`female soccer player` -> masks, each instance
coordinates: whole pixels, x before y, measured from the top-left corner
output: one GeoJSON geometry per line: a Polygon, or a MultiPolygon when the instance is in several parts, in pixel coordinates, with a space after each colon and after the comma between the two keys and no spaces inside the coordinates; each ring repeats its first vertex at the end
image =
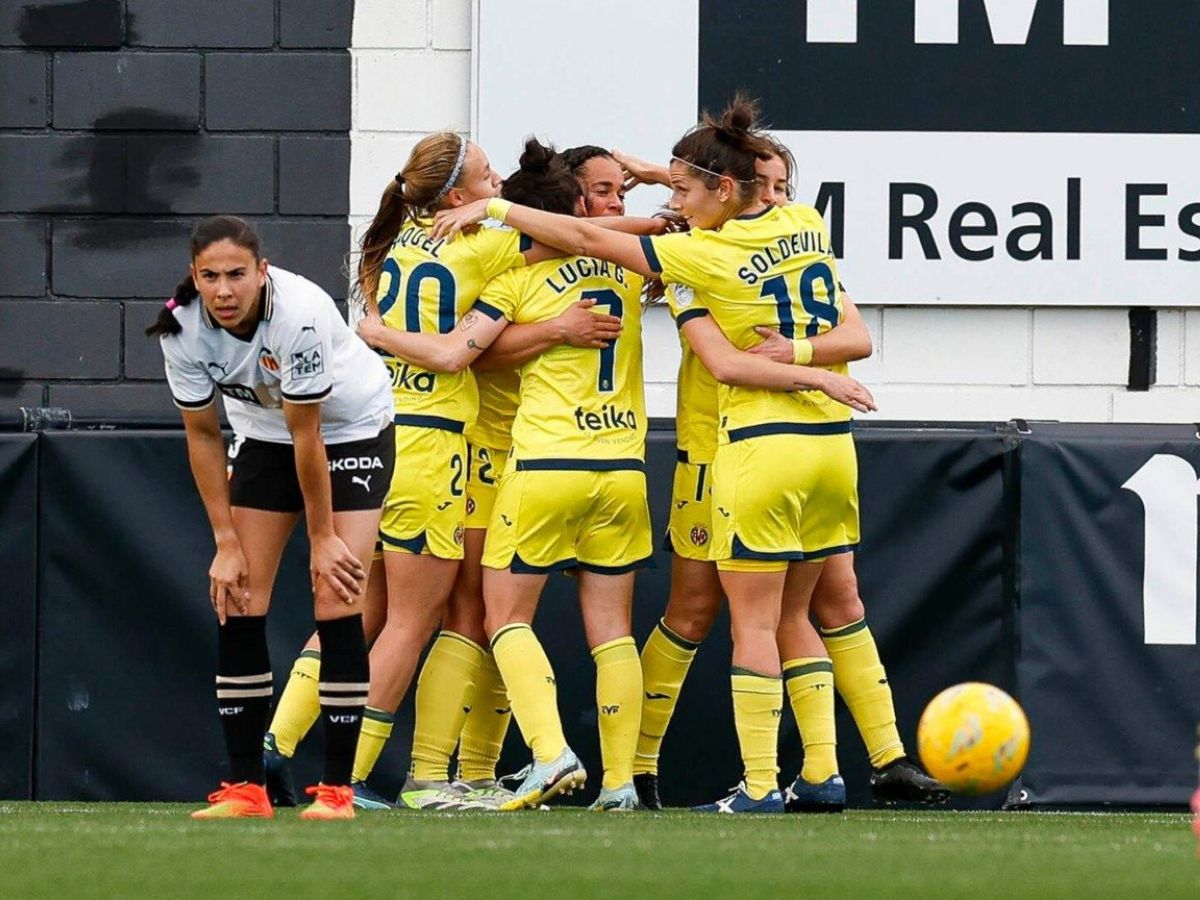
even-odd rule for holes
{"type": "MultiPolygon", "coordinates": [[[[760,339],[753,327],[772,320],[793,334],[798,324],[813,334],[834,326],[841,316],[833,259],[819,214],[807,207],[774,207],[762,202],[754,171],[754,159],[769,155],[765,144],[751,132],[755,109],[740,97],[719,121],[707,119],[675,145],[671,169],[672,205],[691,224],[692,234],[636,239],[591,228],[587,223],[493,200],[441,216],[433,234],[446,235],[489,214],[563,249],[607,259],[645,275],[661,274],[665,281],[694,286],[694,295],[676,300],[676,318],[693,348],[720,382],[721,441],[714,470],[714,554],[730,604],[734,645],[733,699],[747,779],[735,794],[706,808],[715,811],[778,811],[784,807],[775,783],[775,746],[782,689],[776,634],[782,614],[807,615],[807,603],[824,557],[852,549],[857,541],[856,467],[850,435],[849,410],[810,390],[784,395],[733,383],[727,360],[760,339]],[[803,609],[782,609],[785,583],[790,604],[803,609]]],[[[781,367],[795,388],[818,387],[860,411],[874,408],[868,391],[846,376],[819,368],[781,367]]]]}
{"type": "Polygon", "coordinates": [[[261,742],[273,688],[264,621],[285,542],[303,510],[310,541],[315,618],[325,651],[320,670],[320,700],[327,744],[323,782],[306,790],[315,800],[301,815],[313,819],[353,818],[351,771],[370,673],[358,602],[368,575],[360,561],[369,557],[380,519],[380,508],[393,465],[392,408],[386,371],[378,358],[349,331],[329,296],[307,279],[267,264],[254,231],[238,217],[218,216],[202,221],[191,234],[191,269],[147,333],[161,336],[168,383],[183,416],[192,471],[213,529],[217,550],[210,572],[210,599],[219,624],[216,691],[233,777],[209,797],[210,806],[193,814],[197,818],[270,817],[274,813],[264,787],[261,742]],[[224,445],[214,399],[219,390],[235,434],[230,451],[231,473],[227,479],[224,445]]]}

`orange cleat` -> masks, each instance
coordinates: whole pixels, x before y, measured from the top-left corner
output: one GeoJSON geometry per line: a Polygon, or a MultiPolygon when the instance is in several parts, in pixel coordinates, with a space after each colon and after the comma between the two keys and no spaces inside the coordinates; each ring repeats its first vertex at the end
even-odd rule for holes
{"type": "Polygon", "coordinates": [[[355,818],[353,789],[347,785],[325,785],[324,783],[306,788],[305,793],[314,796],[314,802],[299,814],[302,819],[319,820],[350,819],[355,818]]]}
{"type": "Polygon", "coordinates": [[[195,819],[247,818],[274,818],[274,811],[264,786],[247,782],[235,784],[222,781],[220,789],[208,795],[209,807],[191,813],[191,817],[195,819]]]}

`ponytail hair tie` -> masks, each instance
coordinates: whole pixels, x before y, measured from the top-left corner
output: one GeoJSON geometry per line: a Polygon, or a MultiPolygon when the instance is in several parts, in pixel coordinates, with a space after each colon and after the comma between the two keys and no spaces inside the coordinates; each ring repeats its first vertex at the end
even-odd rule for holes
{"type": "Polygon", "coordinates": [[[398,172],[394,177],[395,182],[400,186],[403,187],[405,183],[405,178],[402,173],[398,172]]]}
{"type": "Polygon", "coordinates": [[[175,298],[173,297],[166,300],[165,306],[167,310],[174,310],[179,305],[175,298]]]}

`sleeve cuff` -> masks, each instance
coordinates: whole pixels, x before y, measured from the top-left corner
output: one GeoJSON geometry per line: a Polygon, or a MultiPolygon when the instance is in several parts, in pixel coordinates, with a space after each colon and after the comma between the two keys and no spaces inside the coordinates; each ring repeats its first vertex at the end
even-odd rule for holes
{"type": "Polygon", "coordinates": [[[640,240],[643,251],[649,267],[653,273],[658,274],[662,272],[662,267],[655,250],[650,236],[641,236],[640,240]]]}
{"type": "Polygon", "coordinates": [[[473,308],[494,321],[498,321],[506,317],[500,309],[482,300],[477,300],[473,308]]]}
{"type": "Polygon", "coordinates": [[[331,385],[318,392],[299,394],[294,394],[286,392],[281,392],[283,399],[295,404],[304,404],[320,402],[331,394],[332,390],[331,385]]]}
{"type": "Polygon", "coordinates": [[[214,402],[215,398],[215,391],[208,395],[205,399],[194,401],[183,400],[173,395],[172,398],[175,405],[181,410],[196,411],[206,408],[214,402]]]}
{"type": "Polygon", "coordinates": [[[708,315],[708,310],[701,308],[693,308],[682,312],[674,319],[678,328],[682,328],[684,324],[693,319],[708,315]]]}

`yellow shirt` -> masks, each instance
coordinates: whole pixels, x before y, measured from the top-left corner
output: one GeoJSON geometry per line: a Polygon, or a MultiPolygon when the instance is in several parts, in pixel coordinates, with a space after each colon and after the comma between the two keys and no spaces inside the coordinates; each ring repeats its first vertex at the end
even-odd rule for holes
{"type": "MultiPolygon", "coordinates": [[[[412,332],[449,332],[476,301],[484,285],[498,274],[525,264],[521,252],[522,234],[509,228],[485,227],[450,242],[429,238],[430,221],[406,222],[383,264],[376,299],[384,322],[391,327],[412,332]]],[[[479,402],[474,376],[469,370],[454,374],[430,372],[404,360],[384,354],[392,382],[396,415],[439,420],[444,427],[460,430],[476,418],[479,402]]]]}
{"type": "MultiPolygon", "coordinates": [[[[836,269],[826,225],[814,208],[799,204],[770,208],[757,215],[729,220],[720,229],[641,238],[648,262],[666,281],[691,286],[695,292],[680,291],[667,294],[678,325],[695,315],[711,314],[733,345],[744,350],[762,341],[754,326],[773,326],[789,339],[811,337],[835,327],[844,316],[836,269]]],[[[776,423],[824,424],[849,421],[852,410],[817,391],[784,392],[722,385],[718,388],[719,442],[754,434],[743,430],[776,423]]],[[[845,363],[826,367],[845,375],[845,363]]]]}
{"type": "Polygon", "coordinates": [[[512,427],[518,409],[521,379],[518,370],[505,369],[499,370],[477,371],[475,375],[479,394],[479,414],[473,425],[467,431],[467,439],[474,444],[505,452],[509,450],[512,440],[512,427]]]}
{"type": "Polygon", "coordinates": [[[641,342],[641,277],[612,263],[579,256],[544,261],[524,269],[504,273],[486,286],[476,309],[495,318],[502,316],[515,324],[551,320],[580,299],[596,299],[595,310],[622,318],[622,335],[605,349],[579,348],[560,343],[521,367],[520,403],[513,426],[511,458],[518,464],[540,460],[546,467],[596,469],[629,467],[613,463],[643,461],[646,427],[641,342]]]}
{"type": "MultiPolygon", "coordinates": [[[[680,338],[682,354],[677,381],[676,442],[681,458],[691,463],[711,463],[716,455],[718,424],[718,383],[701,361],[681,333],[680,338]]],[[[679,287],[670,284],[666,290],[673,310],[677,307],[674,293],[679,287]]]]}

